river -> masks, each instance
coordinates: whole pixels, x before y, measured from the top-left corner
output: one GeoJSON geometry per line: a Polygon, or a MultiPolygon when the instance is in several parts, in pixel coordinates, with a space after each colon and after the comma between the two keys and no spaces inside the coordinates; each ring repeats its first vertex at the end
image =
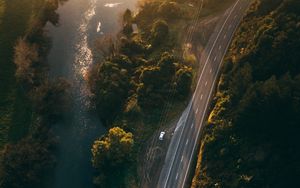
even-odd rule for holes
{"type": "Polygon", "coordinates": [[[63,188],[88,188],[93,187],[92,182],[93,171],[90,160],[91,156],[90,148],[95,139],[105,133],[105,129],[96,115],[90,108],[90,95],[85,78],[88,70],[93,63],[93,55],[90,47],[94,39],[107,35],[116,34],[120,29],[120,18],[122,13],[128,8],[132,10],[135,9],[136,0],[113,1],[109,0],[70,0],[58,9],[60,17],[60,24],[58,28],[47,24],[47,30],[52,40],[52,46],[48,58],[50,79],[63,78],[69,81],[71,85],[70,109],[66,115],[66,121],[54,125],[54,131],[58,136],[59,141],[58,150],[59,151],[57,165],[54,176],[53,182],[49,183],[48,187],[63,188]]]}

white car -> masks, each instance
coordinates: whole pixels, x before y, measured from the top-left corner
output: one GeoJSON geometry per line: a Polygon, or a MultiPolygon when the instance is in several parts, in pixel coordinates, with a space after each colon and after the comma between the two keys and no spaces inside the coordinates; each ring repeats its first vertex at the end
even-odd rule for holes
{"type": "Polygon", "coordinates": [[[165,133],[166,132],[162,131],[159,136],[159,140],[161,140],[161,142],[164,138],[165,133]]]}

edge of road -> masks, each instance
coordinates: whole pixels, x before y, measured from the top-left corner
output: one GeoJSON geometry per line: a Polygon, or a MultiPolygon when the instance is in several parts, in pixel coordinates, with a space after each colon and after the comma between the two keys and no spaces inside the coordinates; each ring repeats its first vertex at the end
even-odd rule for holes
{"type": "MultiPolygon", "coordinates": [[[[176,127],[176,131],[174,131],[174,137],[179,136],[179,139],[172,139],[170,143],[168,151],[164,162],[164,166],[161,171],[160,176],[158,183],[158,188],[162,183],[164,188],[167,186],[173,166],[180,143],[182,139],[182,135],[186,126],[186,123],[192,108],[195,97],[196,94],[205,69],[210,59],[210,57],[220,36],[223,31],[226,24],[234,11],[241,0],[237,0],[234,5],[232,5],[224,14],[224,18],[226,15],[226,19],[223,18],[220,23],[216,26],[214,34],[211,38],[209,42],[211,43],[213,42],[212,46],[207,45],[211,47],[206,50],[209,51],[208,55],[204,54],[202,58],[204,59],[205,63],[202,69],[201,73],[198,78],[198,82],[194,93],[192,98],[187,108],[183,113],[181,118],[176,127]],[[172,156],[171,161],[166,161],[172,156]],[[164,171],[168,170],[167,173],[164,171]],[[177,134],[180,133],[180,135],[177,134]],[[166,175],[163,174],[166,173],[166,175]]],[[[196,146],[199,145],[199,140],[204,121],[205,117],[207,117],[207,111],[213,90],[215,89],[215,85],[219,75],[223,60],[230,45],[236,31],[239,26],[241,21],[245,16],[240,16],[239,20],[235,25],[232,33],[230,33],[230,37],[229,41],[226,45],[224,52],[221,56],[222,56],[221,60],[218,66],[217,71],[212,84],[205,107],[204,112],[201,118],[200,122],[200,126],[197,131],[196,140],[193,145],[193,149],[188,162],[188,167],[184,175],[183,185],[180,187],[185,187],[188,175],[191,173],[190,167],[194,157],[195,153],[196,146]]],[[[247,8],[251,1],[250,1],[243,5],[247,8]]]]}

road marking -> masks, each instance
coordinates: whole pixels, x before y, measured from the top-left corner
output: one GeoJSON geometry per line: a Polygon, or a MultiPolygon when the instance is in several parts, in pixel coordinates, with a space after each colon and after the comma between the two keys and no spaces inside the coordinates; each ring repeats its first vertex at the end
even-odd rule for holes
{"type": "Polygon", "coordinates": [[[197,114],[199,109],[200,108],[197,108],[195,113],[197,114]]]}
{"type": "Polygon", "coordinates": [[[215,55],[214,62],[215,62],[217,58],[215,55]]]}
{"type": "Polygon", "coordinates": [[[194,126],[194,123],[193,122],[191,128],[195,127],[194,126]]]}
{"type": "Polygon", "coordinates": [[[187,146],[189,142],[189,139],[187,139],[186,144],[187,146]]]}
{"type": "Polygon", "coordinates": [[[181,163],[183,160],[183,155],[181,158],[181,163]]]}
{"type": "Polygon", "coordinates": [[[201,101],[203,98],[203,93],[200,98],[201,101]]]}
{"type": "Polygon", "coordinates": [[[219,46],[219,50],[221,50],[222,46],[220,44],[219,46]]]}
{"type": "MultiPolygon", "coordinates": [[[[225,21],[222,26],[219,32],[215,41],[214,42],[213,46],[216,44],[217,40],[219,37],[225,25],[232,14],[235,8],[238,4],[240,1],[241,0],[237,0],[235,4],[231,10],[225,21]]],[[[189,169],[190,168],[191,160],[194,154],[195,146],[196,148],[196,143],[194,143],[192,154],[188,162],[188,167],[186,168],[189,169]]],[[[180,187],[183,188],[185,185],[186,179],[188,174],[188,170],[185,173],[185,175],[183,181],[183,185],[180,187]]],[[[198,140],[200,131],[200,129],[198,129],[197,133],[196,140],[198,140]]],[[[205,110],[206,112],[207,108],[209,100],[208,99],[206,106],[205,105],[205,110]]],[[[214,88],[211,88],[211,90],[209,94],[209,98],[211,96],[212,90],[214,88]]],[[[200,123],[202,124],[203,122],[204,117],[203,115],[200,123]]],[[[220,69],[220,64],[217,70],[217,71],[217,73],[220,69]]],[[[208,60],[207,61],[205,64],[204,68],[206,67],[208,60]]],[[[210,52],[208,58],[212,52],[212,48],[210,52]]],[[[213,85],[215,84],[216,80],[216,78],[213,83],[213,85]]],[[[201,78],[202,76],[202,72],[200,77],[201,78]]],[[[198,85],[200,81],[199,79],[198,83],[198,85]]],[[[166,187],[166,186],[167,185],[163,186],[166,187]]],[[[200,126],[201,128],[201,125],[200,126]]]]}
{"type": "Polygon", "coordinates": [[[207,86],[208,82],[206,80],[205,86],[207,86]]]}
{"type": "Polygon", "coordinates": [[[212,73],[212,69],[210,69],[210,73],[212,73]]]}
{"type": "Polygon", "coordinates": [[[176,181],[178,179],[178,175],[179,175],[177,171],[176,177],[176,181]]]}
{"type": "MultiPolygon", "coordinates": [[[[208,56],[204,64],[204,68],[203,68],[197,83],[196,90],[199,88],[200,82],[203,76],[204,71],[209,61],[209,59],[217,42],[222,31],[224,30],[225,26],[233,12],[235,8],[238,4],[240,1],[241,0],[237,0],[235,4],[231,9],[229,14],[226,18],[216,37],[216,38],[213,43],[212,47],[209,52],[208,56]]],[[[174,162],[176,154],[178,150],[179,144],[179,142],[177,142],[177,145],[175,151],[175,156],[174,154],[171,160],[171,164],[172,166],[168,169],[167,176],[166,180],[163,183],[163,188],[166,188],[167,186],[170,175],[174,162]]],[[[184,185],[186,180],[187,176],[187,172],[189,171],[186,171],[183,182],[184,185]]],[[[179,141],[180,141],[182,137],[183,132],[182,130],[180,134],[179,141]]],[[[197,132],[197,134],[196,139],[198,140],[200,128],[197,132]]],[[[190,105],[188,113],[190,113],[191,109],[191,105],[190,105]]],[[[188,170],[190,166],[190,160],[188,163],[188,170]]],[[[193,149],[194,151],[195,149],[195,143],[193,149]]],[[[193,150],[192,155],[194,152],[193,150]]],[[[191,159],[192,158],[188,159],[191,160],[191,159]]],[[[195,93],[194,94],[195,96],[195,93]]]]}

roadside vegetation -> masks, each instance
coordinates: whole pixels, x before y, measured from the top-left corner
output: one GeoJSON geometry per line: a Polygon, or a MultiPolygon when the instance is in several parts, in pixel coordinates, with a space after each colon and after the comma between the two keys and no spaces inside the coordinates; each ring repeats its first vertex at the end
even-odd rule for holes
{"type": "MultiPolygon", "coordinates": [[[[60,80],[52,82],[48,81],[47,74],[47,67],[45,58],[51,45],[51,41],[47,36],[44,28],[47,22],[57,25],[59,17],[55,11],[64,0],[47,0],[29,1],[21,1],[25,4],[20,4],[20,1],[5,1],[5,6],[6,10],[4,14],[1,30],[1,37],[5,42],[1,44],[1,48],[5,48],[6,54],[2,54],[4,62],[1,59],[1,72],[4,67],[7,75],[4,80],[1,80],[1,84],[8,84],[1,93],[4,104],[6,104],[4,110],[11,110],[11,112],[1,111],[1,120],[1,128],[6,126],[8,131],[17,131],[20,129],[27,130],[18,135],[18,139],[10,140],[3,140],[4,147],[0,152],[0,187],[7,188],[20,188],[43,187],[45,175],[51,174],[51,170],[55,167],[55,146],[56,140],[51,131],[51,127],[52,123],[62,117],[67,97],[67,89],[69,85],[66,81],[60,80]],[[11,25],[15,18],[23,24],[17,29],[11,29],[12,36],[5,38],[2,37],[11,34],[6,29],[19,24],[11,25]],[[29,118],[26,122],[23,122],[22,127],[14,127],[14,120],[21,120],[29,118]],[[24,15],[17,14],[13,11],[19,12],[25,11],[24,15]],[[13,113],[21,113],[16,117],[13,113]],[[5,101],[6,99],[10,99],[10,101],[5,101]]],[[[10,134],[7,132],[3,132],[3,136],[10,134]]]]}
{"type": "MultiPolygon", "coordinates": [[[[130,132],[134,141],[130,155],[131,159],[122,161],[122,166],[126,166],[126,173],[114,173],[110,170],[106,171],[113,175],[102,174],[108,167],[94,164],[95,158],[94,151],[101,151],[104,146],[98,143],[102,140],[106,140],[110,133],[96,140],[92,148],[93,158],[93,164],[96,169],[94,183],[99,187],[138,187],[142,178],[137,169],[145,162],[142,156],[148,143],[154,132],[180,115],[187,103],[194,85],[198,65],[195,53],[197,50],[186,47],[192,42],[193,35],[202,36],[202,33],[190,33],[197,31],[200,26],[195,21],[204,17],[216,15],[230,5],[231,0],[223,1],[221,6],[218,0],[210,1],[150,0],[140,2],[138,11],[136,14],[128,10],[123,14],[122,21],[123,28],[116,38],[104,37],[96,39],[93,52],[96,62],[89,73],[88,80],[96,110],[105,126],[111,130],[118,129],[130,132]],[[114,178],[112,182],[110,175],[114,178]]],[[[107,156],[107,164],[114,163],[114,156],[107,156]]],[[[205,42],[197,45],[205,46],[205,42]]],[[[120,147],[115,144],[110,147],[120,147]]]]}
{"type": "Polygon", "coordinates": [[[232,188],[236,187],[253,188],[269,187],[276,188],[300,186],[298,179],[299,175],[300,153],[299,141],[300,121],[300,67],[299,63],[300,57],[299,53],[300,47],[300,2],[296,0],[255,0],[252,5],[237,32],[225,60],[217,91],[215,95],[213,107],[206,125],[201,145],[196,172],[193,182],[192,188],[228,187],[232,188]]]}
{"type": "MultiPolygon", "coordinates": [[[[96,175],[95,182],[100,187],[138,187],[139,177],[137,173],[138,153],[142,151],[153,132],[159,128],[164,111],[167,105],[171,105],[174,110],[179,103],[184,103],[190,94],[192,84],[194,76],[193,68],[195,63],[195,58],[184,58],[183,53],[184,33],[187,28],[187,22],[191,21],[195,16],[200,5],[195,2],[189,5],[193,1],[158,1],[154,0],[141,3],[137,14],[133,14],[129,9],[123,14],[123,28],[116,39],[108,38],[104,38],[96,40],[94,52],[96,57],[99,57],[98,62],[91,70],[89,76],[89,85],[94,96],[93,100],[96,108],[101,119],[108,128],[125,130],[131,132],[134,143],[130,152],[130,160],[121,161],[122,166],[128,166],[125,173],[119,173],[112,176],[115,181],[103,178],[102,172],[105,167],[97,165],[96,167],[102,178],[96,175]],[[137,25],[137,30],[133,27],[137,25]]],[[[95,141],[92,151],[100,150],[103,146],[99,145],[99,141],[95,141]]],[[[114,163],[115,156],[109,155],[107,164],[114,163]]],[[[116,145],[112,145],[115,149],[120,146],[116,145]]],[[[178,114],[184,109],[179,109],[178,114]]],[[[102,139],[106,139],[107,135],[102,139]]]]}

